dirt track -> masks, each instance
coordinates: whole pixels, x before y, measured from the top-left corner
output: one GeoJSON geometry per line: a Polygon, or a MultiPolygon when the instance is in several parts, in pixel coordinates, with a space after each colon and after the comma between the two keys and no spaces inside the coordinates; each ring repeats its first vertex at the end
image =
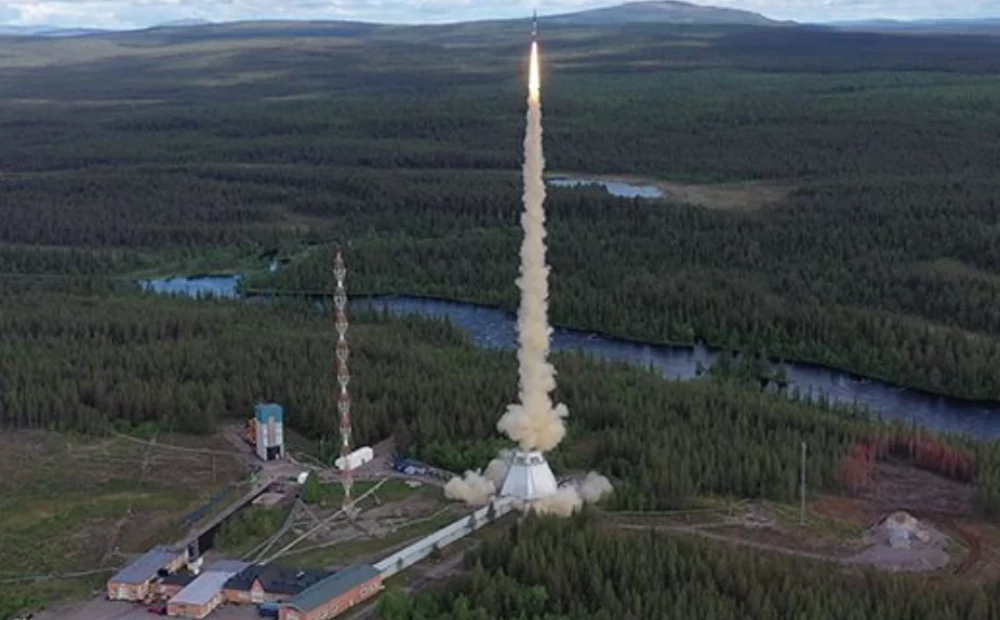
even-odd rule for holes
{"type": "Polygon", "coordinates": [[[613,526],[618,529],[646,531],[650,530],[691,534],[705,538],[739,546],[743,546],[762,550],[811,559],[826,561],[845,562],[847,558],[805,551],[723,534],[711,532],[696,525],[672,526],[647,526],[626,524],[613,526]]]}

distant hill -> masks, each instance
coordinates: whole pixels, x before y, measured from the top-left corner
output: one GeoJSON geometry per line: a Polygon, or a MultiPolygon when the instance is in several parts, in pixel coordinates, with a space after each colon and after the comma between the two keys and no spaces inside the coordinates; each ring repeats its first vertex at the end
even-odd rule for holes
{"type": "Polygon", "coordinates": [[[544,22],[567,25],[596,26],[635,23],[715,24],[736,24],[762,26],[776,25],[792,23],[773,20],[760,14],[748,11],[700,5],[672,0],[661,0],[645,2],[631,2],[617,6],[590,10],[574,13],[544,17],[544,22]]]}
{"type": "Polygon", "coordinates": [[[883,19],[872,20],[831,22],[826,25],[837,29],[878,33],[941,34],[970,35],[983,35],[1000,36],[1000,18],[986,18],[982,19],[953,19],[904,21],[883,19]]]}
{"type": "MultiPolygon", "coordinates": [[[[631,2],[617,6],[572,13],[544,16],[543,23],[567,26],[599,26],[643,23],[770,26],[795,23],[773,20],[754,12],[700,5],[673,0],[656,0],[643,2],[631,2]]],[[[317,36],[330,35],[360,35],[380,27],[376,23],[328,21],[254,21],[223,23],[197,19],[180,19],[161,23],[138,31],[157,31],[179,29],[187,31],[189,36],[223,36],[237,31],[242,35],[249,35],[251,30],[258,30],[258,34],[277,35],[290,35],[290,31],[303,30],[302,34],[317,36]]],[[[0,36],[72,37],[122,32],[96,29],[62,28],[51,26],[0,26],[0,36]]],[[[494,26],[498,24],[512,23],[516,20],[470,21],[450,26],[494,26]]]]}
{"type": "Polygon", "coordinates": [[[0,25],[0,36],[15,36],[54,37],[64,37],[87,36],[98,34],[104,34],[110,32],[105,30],[85,28],[60,28],[47,25],[31,26],[6,26],[0,25]]]}
{"type": "Polygon", "coordinates": [[[213,22],[203,19],[180,19],[178,20],[168,21],[156,25],[155,27],[185,27],[211,25],[213,22]]]}

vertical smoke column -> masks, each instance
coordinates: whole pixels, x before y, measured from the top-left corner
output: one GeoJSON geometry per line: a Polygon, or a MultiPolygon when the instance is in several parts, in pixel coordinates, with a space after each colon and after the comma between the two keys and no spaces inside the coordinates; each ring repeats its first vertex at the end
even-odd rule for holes
{"type": "Polygon", "coordinates": [[[549,451],[557,445],[566,433],[563,418],[568,414],[563,404],[553,407],[550,394],[555,387],[555,370],[548,361],[551,331],[547,317],[549,268],[546,263],[544,199],[546,194],[543,176],[544,167],[538,43],[533,40],[531,50],[526,136],[524,142],[525,161],[523,168],[524,192],[523,196],[524,210],[521,220],[524,236],[520,254],[521,259],[520,278],[516,281],[521,291],[521,302],[519,310],[519,373],[520,403],[510,405],[497,428],[519,443],[523,450],[549,451]]]}
{"type": "Polygon", "coordinates": [[[346,338],[348,323],[346,308],[347,298],[344,284],[346,269],[341,252],[337,251],[334,270],[336,282],[334,301],[336,311],[335,325],[338,335],[336,346],[337,379],[340,389],[337,405],[340,418],[341,447],[340,452],[343,467],[341,471],[342,483],[344,493],[343,507],[347,512],[352,506],[352,497],[353,475],[348,458],[351,452],[351,442],[352,426],[350,410],[351,402],[348,387],[350,376],[348,368],[349,348],[346,338]]]}

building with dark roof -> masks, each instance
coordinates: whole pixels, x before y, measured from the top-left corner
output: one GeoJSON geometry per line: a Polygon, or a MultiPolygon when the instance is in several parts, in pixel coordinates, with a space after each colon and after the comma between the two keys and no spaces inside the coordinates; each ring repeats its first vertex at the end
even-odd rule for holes
{"type": "Polygon", "coordinates": [[[294,596],[281,605],[279,616],[280,620],[322,620],[335,617],[358,604],[376,595],[382,588],[382,574],[370,565],[353,565],[335,573],[294,596]]]}
{"type": "Polygon", "coordinates": [[[160,578],[157,588],[157,593],[161,599],[169,599],[178,593],[190,583],[196,579],[197,575],[189,572],[179,572],[166,575],[160,578]]]}
{"type": "Polygon", "coordinates": [[[228,602],[242,604],[257,604],[267,602],[280,602],[298,594],[333,574],[327,571],[306,571],[282,567],[274,564],[256,564],[248,567],[227,581],[223,589],[228,602]]]}
{"type": "Polygon", "coordinates": [[[186,561],[185,553],[171,548],[158,546],[147,552],[127,565],[107,582],[107,595],[110,600],[142,601],[154,593],[154,582],[158,579],[160,570],[172,572],[184,565],[186,561]]]}

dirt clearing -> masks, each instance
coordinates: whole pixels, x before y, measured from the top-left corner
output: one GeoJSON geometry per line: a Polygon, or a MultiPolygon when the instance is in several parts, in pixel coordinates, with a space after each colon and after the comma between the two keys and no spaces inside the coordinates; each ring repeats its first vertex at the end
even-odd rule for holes
{"type": "Polygon", "coordinates": [[[751,212],[779,204],[787,198],[796,188],[789,184],[771,181],[758,181],[719,183],[686,183],[661,180],[629,175],[598,175],[571,173],[558,173],[552,172],[549,179],[564,178],[605,183],[622,183],[639,186],[654,187],[664,195],[659,198],[647,198],[652,201],[665,201],[678,202],[716,210],[751,212]]]}

